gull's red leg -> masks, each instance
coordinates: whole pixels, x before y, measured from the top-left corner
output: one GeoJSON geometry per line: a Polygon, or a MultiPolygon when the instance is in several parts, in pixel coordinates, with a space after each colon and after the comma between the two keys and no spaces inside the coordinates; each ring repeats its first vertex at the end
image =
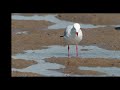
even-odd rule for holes
{"type": "Polygon", "coordinates": [[[76,57],[78,57],[78,45],[76,43],[76,57]]]}

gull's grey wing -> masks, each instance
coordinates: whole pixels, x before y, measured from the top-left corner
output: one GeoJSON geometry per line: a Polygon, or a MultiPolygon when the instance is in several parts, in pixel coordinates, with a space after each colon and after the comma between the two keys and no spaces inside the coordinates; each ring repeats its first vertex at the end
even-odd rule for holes
{"type": "Polygon", "coordinates": [[[67,26],[66,30],[64,32],[64,36],[65,36],[69,34],[70,34],[71,30],[73,27],[73,25],[68,25],[70,26],[67,26]]]}

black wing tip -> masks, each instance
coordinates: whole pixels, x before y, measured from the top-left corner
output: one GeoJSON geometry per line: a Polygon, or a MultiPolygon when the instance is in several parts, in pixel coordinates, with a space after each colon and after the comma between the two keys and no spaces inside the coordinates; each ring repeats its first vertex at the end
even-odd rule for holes
{"type": "Polygon", "coordinates": [[[63,37],[65,36],[61,36],[59,37],[63,37]]]}

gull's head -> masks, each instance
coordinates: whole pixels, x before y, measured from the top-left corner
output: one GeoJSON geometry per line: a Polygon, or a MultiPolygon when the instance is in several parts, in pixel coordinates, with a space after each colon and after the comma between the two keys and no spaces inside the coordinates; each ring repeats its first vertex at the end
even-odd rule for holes
{"type": "Polygon", "coordinates": [[[79,30],[80,28],[80,24],[78,23],[74,23],[73,26],[76,30],[79,30]]]}
{"type": "Polygon", "coordinates": [[[78,37],[78,32],[80,28],[80,24],[78,23],[74,23],[73,27],[76,29],[76,34],[78,37]]]}

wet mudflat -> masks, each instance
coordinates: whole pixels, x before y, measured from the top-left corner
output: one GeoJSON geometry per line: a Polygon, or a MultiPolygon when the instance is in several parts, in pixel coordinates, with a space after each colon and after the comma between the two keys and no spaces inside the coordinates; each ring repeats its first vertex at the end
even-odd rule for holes
{"type": "MultiPolygon", "coordinates": [[[[65,26],[69,24],[71,24],[75,22],[73,21],[60,20],[60,19],[56,17],[59,15],[38,15],[25,16],[20,20],[20,18],[18,21],[18,16],[21,18],[19,14],[18,13],[17,19],[14,18],[11,20],[15,21],[13,25],[12,23],[13,28],[12,29],[12,33],[15,32],[12,35],[12,58],[17,61],[19,59],[23,59],[21,61],[22,63],[24,59],[25,61],[29,61],[33,60],[32,61],[29,66],[27,62],[23,69],[13,67],[12,70],[14,74],[15,72],[14,76],[22,76],[21,72],[26,73],[24,72],[29,73],[24,76],[34,75],[34,72],[38,76],[66,76],[66,74],[68,74],[67,76],[120,76],[119,69],[120,49],[119,42],[120,38],[120,34],[119,30],[116,30],[113,28],[120,25],[112,23],[111,25],[112,26],[104,24],[102,25],[98,23],[98,25],[90,24],[91,23],[85,24],[81,23],[83,31],[84,37],[79,46],[79,58],[75,58],[75,49],[74,45],[71,45],[71,58],[66,60],[67,56],[67,46],[64,46],[64,43],[63,38],[58,37],[63,34],[65,26]],[[79,65],[73,65],[70,63],[76,63],[80,61],[81,62],[88,62],[86,66],[85,63],[79,63],[79,65]],[[29,22],[29,19],[32,24],[31,25],[27,25],[27,21],[29,22]],[[92,62],[96,62],[96,64],[90,63],[92,62]],[[48,61],[45,61],[47,57],[48,61]],[[87,61],[83,60],[87,58],[87,61]],[[38,63],[34,63],[33,61],[37,62],[38,63]],[[23,18],[26,19],[26,20],[23,20],[23,18]]],[[[17,62],[15,63],[18,64],[17,62]]]]}

